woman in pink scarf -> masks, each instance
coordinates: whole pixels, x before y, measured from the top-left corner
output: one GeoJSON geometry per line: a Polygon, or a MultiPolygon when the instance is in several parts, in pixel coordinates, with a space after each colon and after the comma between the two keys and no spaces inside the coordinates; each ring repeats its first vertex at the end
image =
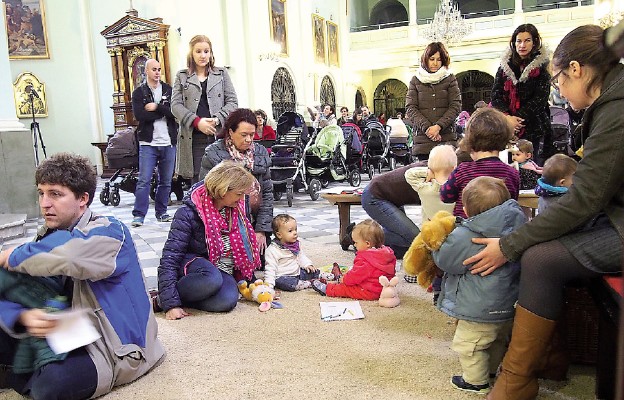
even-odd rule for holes
{"type": "Polygon", "coordinates": [[[249,280],[253,279],[253,271],[260,266],[260,257],[255,233],[246,215],[245,196],[250,190],[255,180],[252,174],[239,163],[232,161],[223,161],[210,170],[203,181],[194,185],[183,200],[184,205],[175,214],[158,269],[158,280],[159,292],[155,305],[156,310],[160,308],[165,311],[167,320],[180,319],[189,315],[182,307],[188,307],[211,312],[228,312],[236,306],[239,295],[237,284],[240,279],[249,280]]]}

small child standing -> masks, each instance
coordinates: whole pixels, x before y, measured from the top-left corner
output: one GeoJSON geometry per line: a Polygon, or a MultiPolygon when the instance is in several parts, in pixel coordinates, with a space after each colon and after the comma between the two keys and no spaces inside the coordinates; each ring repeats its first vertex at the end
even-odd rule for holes
{"type": "Polygon", "coordinates": [[[451,384],[457,389],[486,394],[490,390],[489,375],[496,373],[498,366],[502,360],[508,344],[514,317],[514,305],[517,300],[519,291],[519,264],[508,262],[486,277],[472,273],[463,265],[463,261],[481,251],[483,246],[472,243],[473,238],[498,237],[508,234],[527,221],[522,209],[515,200],[510,199],[510,193],[502,180],[492,177],[482,176],[474,179],[467,184],[462,193],[462,203],[468,218],[461,221],[449,235],[438,251],[434,251],[432,255],[436,265],[445,272],[442,291],[438,303],[438,308],[448,315],[459,320],[456,329],[451,348],[458,353],[463,375],[452,376],[451,384]]]}
{"type": "Polygon", "coordinates": [[[573,182],[573,175],[575,172],[578,164],[576,160],[564,154],[555,154],[546,160],[543,167],[542,176],[537,182],[535,189],[535,193],[539,196],[538,203],[538,213],[543,211],[549,204],[556,201],[561,196],[566,193],[573,182]]]}
{"type": "Polygon", "coordinates": [[[312,281],[312,288],[324,296],[335,297],[343,297],[364,300],[379,300],[383,285],[379,281],[379,277],[383,275],[390,279],[395,276],[396,258],[392,249],[384,245],[384,233],[382,227],[375,221],[368,219],[354,226],[352,234],[354,245],[357,250],[353,268],[340,278],[340,282],[324,284],[319,280],[312,281]]]}
{"type": "MultiPolygon", "coordinates": [[[[440,198],[440,188],[447,180],[450,174],[457,166],[457,156],[454,147],[450,145],[440,145],[435,147],[430,151],[428,160],[427,167],[415,167],[408,169],[405,173],[405,179],[418,194],[421,202],[423,222],[430,220],[439,211],[444,210],[452,213],[455,203],[443,203],[440,198]]],[[[440,290],[441,278],[439,277],[434,279],[431,290],[439,293],[440,290]]],[[[404,280],[409,283],[417,283],[417,276],[405,274],[404,280]]]]}
{"type": "Polygon", "coordinates": [[[276,239],[267,248],[265,254],[265,268],[264,281],[268,286],[287,291],[294,291],[306,289],[311,287],[311,280],[315,279],[320,277],[327,280],[334,280],[333,274],[322,273],[314,267],[312,261],[301,251],[298,239],[296,220],[291,216],[287,214],[280,214],[273,218],[272,225],[272,229],[276,239]]]}
{"type": "Polygon", "coordinates": [[[513,131],[504,114],[493,108],[481,108],[474,112],[467,124],[465,137],[461,144],[470,154],[473,161],[461,163],[450,175],[447,181],[440,189],[441,200],[446,203],[455,203],[453,215],[466,218],[463,208],[462,197],[462,191],[471,180],[479,176],[489,176],[502,179],[514,200],[518,200],[520,181],[519,174],[516,169],[500,160],[499,152],[505,150],[508,143],[513,135],[513,131]]]}
{"type": "Polygon", "coordinates": [[[537,181],[542,173],[542,168],[532,160],[534,149],[532,142],[524,139],[518,140],[512,153],[512,160],[518,164],[520,179],[520,190],[526,190],[533,189],[537,186],[537,181]]]}

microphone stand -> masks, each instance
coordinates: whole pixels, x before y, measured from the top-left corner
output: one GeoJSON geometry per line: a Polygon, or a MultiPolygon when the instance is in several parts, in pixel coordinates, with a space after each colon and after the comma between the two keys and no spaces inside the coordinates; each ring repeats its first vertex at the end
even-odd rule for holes
{"type": "Polygon", "coordinates": [[[47,158],[45,146],[39,125],[35,118],[34,99],[35,96],[33,92],[34,88],[29,94],[29,97],[31,108],[32,121],[30,126],[33,142],[35,161],[36,168],[39,164],[38,142],[40,142],[44,157],[47,158]]]}

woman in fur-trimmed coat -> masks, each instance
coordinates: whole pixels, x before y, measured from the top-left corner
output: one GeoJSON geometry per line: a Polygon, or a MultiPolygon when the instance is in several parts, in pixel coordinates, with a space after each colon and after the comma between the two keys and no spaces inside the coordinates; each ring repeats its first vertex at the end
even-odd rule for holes
{"type": "Polygon", "coordinates": [[[514,127],[516,137],[531,141],[535,150],[534,155],[540,165],[554,153],[548,100],[550,92],[550,76],[548,68],[550,53],[542,44],[541,38],[535,26],[531,24],[524,24],[517,27],[511,38],[509,48],[502,56],[500,65],[495,78],[491,96],[492,106],[508,115],[508,119],[514,127]],[[539,145],[543,138],[544,145],[542,149],[539,145]]]}
{"type": "Polygon", "coordinates": [[[461,96],[457,80],[448,68],[450,61],[450,57],[442,42],[433,42],[428,45],[421,56],[421,66],[411,81],[406,97],[406,119],[412,126],[415,132],[412,153],[420,159],[427,159],[432,148],[440,144],[456,145],[456,136],[454,123],[461,110],[461,96]]]}

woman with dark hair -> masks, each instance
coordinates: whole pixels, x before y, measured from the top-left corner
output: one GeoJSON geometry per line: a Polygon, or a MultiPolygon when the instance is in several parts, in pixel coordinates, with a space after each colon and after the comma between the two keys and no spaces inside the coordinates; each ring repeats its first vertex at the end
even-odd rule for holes
{"type": "Polygon", "coordinates": [[[176,211],[162,255],[158,269],[158,296],[153,301],[155,311],[164,310],[168,320],[180,319],[189,315],[182,307],[188,307],[211,312],[227,312],[235,308],[239,295],[237,283],[241,279],[249,280],[253,279],[253,271],[260,266],[260,257],[256,237],[246,214],[245,194],[249,191],[255,180],[249,171],[237,162],[231,161],[224,161],[212,169],[206,176],[203,182],[195,184],[183,200],[183,206],[176,211]]]}
{"type": "Polygon", "coordinates": [[[177,147],[176,166],[175,170],[177,174],[186,179],[191,179],[194,183],[200,179],[199,175],[201,160],[206,146],[214,142],[215,138],[229,113],[238,107],[236,92],[226,68],[216,67],[211,42],[208,37],[201,35],[196,35],[189,41],[189,51],[187,55],[187,68],[177,72],[172,92],[171,111],[180,124],[180,129],[177,147]]]}
{"type": "Polygon", "coordinates": [[[421,66],[412,79],[406,97],[406,121],[413,127],[415,134],[412,153],[420,159],[427,159],[432,148],[440,144],[456,145],[456,137],[454,123],[461,110],[461,96],[457,80],[448,68],[450,63],[450,57],[442,42],[433,42],[428,45],[421,56],[421,66]]]}
{"type": "Polygon", "coordinates": [[[206,147],[201,163],[200,177],[202,178],[215,166],[224,160],[233,160],[238,162],[251,172],[255,178],[254,183],[248,197],[248,209],[251,216],[251,222],[256,233],[259,249],[262,254],[267,245],[267,237],[272,233],[273,205],[273,188],[269,168],[271,163],[267,149],[253,140],[256,130],[256,116],[252,110],[244,108],[233,110],[226,119],[223,129],[224,138],[219,139],[214,143],[206,147]]]}
{"type": "Polygon", "coordinates": [[[263,110],[259,109],[254,112],[256,119],[256,130],[253,140],[276,140],[276,133],[274,129],[269,125],[267,125],[267,115],[263,110]]]}
{"type": "Polygon", "coordinates": [[[535,150],[535,155],[541,166],[544,160],[554,153],[554,146],[552,142],[552,130],[548,100],[550,93],[550,75],[548,71],[549,53],[542,43],[541,38],[536,27],[531,24],[524,24],[517,27],[513,34],[509,43],[509,47],[501,57],[500,66],[497,72],[492,90],[491,101],[492,106],[508,115],[508,119],[514,128],[515,136],[532,142],[535,150]],[[544,143],[543,149],[539,151],[542,139],[544,143]]]}
{"type": "Polygon", "coordinates": [[[554,75],[551,82],[576,110],[586,109],[581,134],[585,139],[583,156],[573,177],[573,184],[564,195],[527,223],[509,234],[500,238],[472,239],[474,243],[487,245],[481,252],[463,262],[470,266],[473,274],[488,275],[507,261],[520,261],[520,284],[511,342],[502,364],[501,372],[488,399],[534,399],[538,392],[538,378],[545,374],[565,380],[568,365],[562,362],[566,357],[557,357],[549,347],[564,303],[563,289],[569,282],[622,271],[624,228],[624,169],[621,164],[624,154],[624,68],[616,55],[606,48],[602,28],[594,25],[586,25],[574,29],[563,38],[553,55],[552,68],[554,75]]]}

